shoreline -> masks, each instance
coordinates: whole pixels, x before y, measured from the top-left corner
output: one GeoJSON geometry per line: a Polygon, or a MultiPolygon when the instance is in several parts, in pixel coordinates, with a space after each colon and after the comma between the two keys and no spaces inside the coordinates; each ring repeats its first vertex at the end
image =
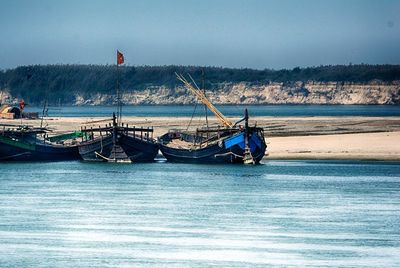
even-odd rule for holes
{"type": "MultiPolygon", "coordinates": [[[[275,160],[351,160],[400,161],[400,117],[358,117],[354,116],[348,117],[271,117],[261,116],[251,118],[250,125],[256,124],[263,127],[268,147],[267,151],[268,155],[264,157],[262,161],[275,160]]],[[[190,117],[145,117],[125,116],[122,121],[130,126],[145,126],[154,127],[154,137],[160,136],[170,129],[176,128],[185,129],[190,121],[190,117]]],[[[49,127],[54,135],[69,131],[78,131],[83,126],[101,126],[109,122],[103,121],[111,117],[51,117],[44,120],[44,125],[49,127]],[[97,123],[89,124],[92,120],[97,123]]],[[[0,119],[0,124],[21,124],[21,120],[17,119],[13,120],[0,119]]],[[[38,120],[22,120],[22,124],[40,126],[40,119],[38,120]]],[[[191,130],[202,126],[203,122],[193,120],[191,130]]],[[[209,118],[210,124],[217,124],[216,118],[209,118]]],[[[240,118],[230,118],[234,121],[240,118]]]]}

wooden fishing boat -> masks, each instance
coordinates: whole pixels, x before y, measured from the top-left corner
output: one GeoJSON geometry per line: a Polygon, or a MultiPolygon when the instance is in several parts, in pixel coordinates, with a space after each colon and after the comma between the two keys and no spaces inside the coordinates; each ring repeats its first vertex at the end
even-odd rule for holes
{"type": "Polygon", "coordinates": [[[159,145],[153,137],[153,128],[144,128],[130,127],[122,123],[122,106],[120,93],[119,74],[118,66],[124,63],[124,57],[122,53],[117,50],[117,80],[116,95],[118,106],[118,121],[114,112],[111,123],[103,127],[92,128],[82,128],[81,132],[85,134],[82,139],[82,141],[79,145],[79,152],[82,158],[87,161],[129,162],[146,162],[153,161],[158,153],[159,149],[159,145]]]}
{"type": "Polygon", "coordinates": [[[218,129],[198,129],[194,132],[189,132],[173,130],[165,134],[159,138],[160,146],[160,150],[167,160],[172,162],[191,163],[205,163],[209,164],[216,163],[236,163],[257,164],[261,161],[265,154],[266,146],[264,139],[263,129],[258,127],[248,127],[216,128],[218,129]]]}
{"type": "Polygon", "coordinates": [[[76,132],[49,137],[46,134],[50,131],[46,128],[36,128],[28,126],[1,125],[2,129],[0,132],[0,161],[52,161],[75,160],[81,159],[78,150],[77,144],[72,141],[81,135],[76,132]],[[69,143],[64,142],[67,140],[73,140],[69,143]]]}
{"type": "Polygon", "coordinates": [[[220,126],[212,128],[207,127],[190,132],[189,131],[171,130],[167,133],[159,137],[160,149],[162,153],[168,161],[186,163],[205,163],[209,164],[216,163],[235,163],[258,164],[264,156],[267,147],[264,136],[263,128],[255,126],[249,126],[249,118],[247,109],[246,108],[244,118],[234,124],[223,115],[207,98],[204,92],[198,88],[192,79],[194,86],[183,76],[177,74],[178,79],[182,81],[186,87],[200,99],[216,116],[220,122],[220,126]],[[244,126],[239,124],[244,121],[244,126]]]}
{"type": "Polygon", "coordinates": [[[153,137],[153,128],[145,128],[129,127],[128,125],[118,124],[115,114],[113,114],[112,123],[103,127],[91,128],[82,128],[82,133],[84,133],[82,142],[78,146],[81,157],[87,161],[96,161],[101,162],[105,161],[112,162],[145,162],[154,161],[154,159],[158,153],[159,145],[153,137]]]}

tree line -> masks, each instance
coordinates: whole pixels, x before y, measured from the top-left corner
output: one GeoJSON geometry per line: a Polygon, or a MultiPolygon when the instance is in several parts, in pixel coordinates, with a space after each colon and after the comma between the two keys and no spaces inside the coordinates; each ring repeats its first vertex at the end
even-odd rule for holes
{"type": "Polygon", "coordinates": [[[253,84],[267,84],[271,82],[279,82],[288,83],[296,81],[310,81],[326,82],[330,81],[366,83],[372,80],[380,80],[384,82],[389,82],[400,79],[400,65],[375,65],[361,64],[357,65],[334,65],[276,70],[269,69],[259,70],[244,68],[239,69],[218,67],[184,66],[128,66],[102,65],[43,65],[23,66],[6,70],[0,70],[0,89],[8,89],[12,96],[23,98],[30,104],[39,104],[46,100],[51,104],[64,103],[72,103],[75,98],[75,94],[88,95],[95,93],[103,93],[114,94],[118,77],[122,91],[134,90],[142,90],[151,86],[163,86],[171,88],[182,85],[175,77],[175,72],[184,74],[189,73],[199,85],[203,80],[206,88],[210,91],[217,83],[230,83],[245,82],[253,84]]]}

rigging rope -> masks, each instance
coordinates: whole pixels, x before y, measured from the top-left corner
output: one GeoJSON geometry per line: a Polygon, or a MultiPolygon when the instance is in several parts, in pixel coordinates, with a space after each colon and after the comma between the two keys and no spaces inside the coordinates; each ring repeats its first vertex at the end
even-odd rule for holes
{"type": "Polygon", "coordinates": [[[195,107],[190,120],[189,124],[187,126],[186,130],[187,132],[191,124],[197,108],[198,103],[196,101],[195,107]]]}

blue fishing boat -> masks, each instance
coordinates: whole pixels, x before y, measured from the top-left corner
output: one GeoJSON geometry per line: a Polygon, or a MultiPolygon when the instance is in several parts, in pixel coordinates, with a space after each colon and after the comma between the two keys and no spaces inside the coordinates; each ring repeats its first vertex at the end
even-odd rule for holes
{"type": "Polygon", "coordinates": [[[249,126],[249,118],[247,109],[245,109],[245,117],[234,124],[228,119],[209,101],[204,92],[204,90],[200,90],[192,79],[193,85],[183,76],[177,74],[178,79],[184,83],[185,87],[195,94],[204,105],[215,114],[221,125],[213,128],[208,127],[191,131],[170,130],[169,132],[159,137],[160,149],[162,153],[168,161],[186,163],[233,163],[258,164],[264,156],[267,148],[264,135],[263,128],[255,126],[249,126]],[[244,121],[244,125],[240,124],[244,121]]]}

